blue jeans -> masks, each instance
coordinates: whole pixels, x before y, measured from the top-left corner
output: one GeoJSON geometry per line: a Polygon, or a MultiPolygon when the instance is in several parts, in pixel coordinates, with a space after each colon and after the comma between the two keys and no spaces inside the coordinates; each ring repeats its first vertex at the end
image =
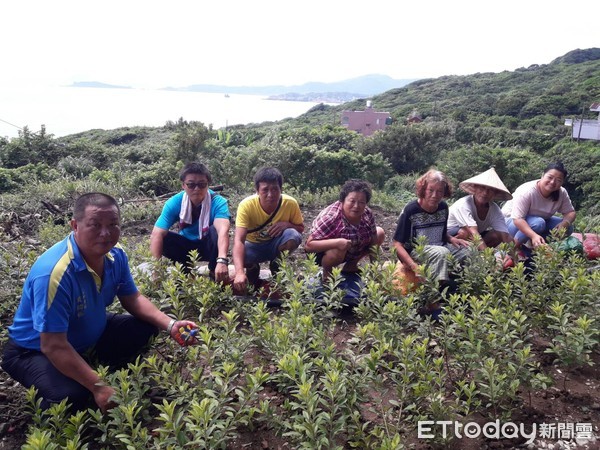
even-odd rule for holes
{"type": "MultiPolygon", "coordinates": [[[[38,395],[42,400],[41,405],[42,409],[46,409],[65,398],[70,402],[72,411],[78,411],[94,405],[91,392],[74,380],[62,374],[41,351],[28,349],[21,347],[9,340],[5,348],[1,367],[15,380],[27,388],[34,386],[38,389],[38,395]]],[[[147,322],[143,322],[131,315],[108,313],[106,327],[102,335],[92,350],[81,355],[85,360],[94,360],[115,370],[125,367],[127,363],[135,359],[146,347],[150,338],[158,334],[158,329],[147,322]]]]}
{"type": "Polygon", "coordinates": [[[302,235],[296,230],[292,228],[287,228],[281,235],[268,241],[260,243],[255,243],[247,241],[245,243],[245,266],[248,267],[257,263],[276,260],[280,255],[279,247],[291,240],[292,240],[299,246],[302,240],[302,235]]]}
{"type": "MultiPolygon", "coordinates": [[[[546,239],[550,234],[551,230],[557,227],[563,220],[561,217],[553,216],[547,219],[537,216],[531,216],[527,215],[525,219],[528,224],[534,232],[546,239]]],[[[506,222],[508,227],[509,233],[522,245],[530,239],[514,225],[512,218],[506,218],[506,222]]],[[[571,224],[567,231],[567,235],[570,235],[573,231],[573,227],[571,224]]]]}

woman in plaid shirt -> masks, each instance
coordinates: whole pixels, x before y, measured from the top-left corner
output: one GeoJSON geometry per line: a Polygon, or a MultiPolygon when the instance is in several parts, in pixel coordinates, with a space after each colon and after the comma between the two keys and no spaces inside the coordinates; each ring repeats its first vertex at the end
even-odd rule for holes
{"type": "Polygon", "coordinates": [[[339,200],[330,205],[320,212],[313,222],[310,234],[305,245],[305,250],[312,253],[316,253],[316,262],[323,267],[323,280],[327,279],[331,273],[332,268],[343,263],[345,272],[356,272],[358,268],[358,262],[370,253],[370,248],[374,245],[380,246],[384,242],[385,233],[382,228],[376,226],[373,214],[367,206],[372,196],[371,186],[367,181],[352,179],[343,184],[340,194],[339,200]]]}

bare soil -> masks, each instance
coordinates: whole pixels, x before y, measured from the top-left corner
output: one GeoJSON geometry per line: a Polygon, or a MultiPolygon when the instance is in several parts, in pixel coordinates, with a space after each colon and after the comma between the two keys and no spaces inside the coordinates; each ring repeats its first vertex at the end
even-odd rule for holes
{"type": "MultiPolygon", "coordinates": [[[[545,372],[554,379],[553,387],[541,392],[521,392],[522,405],[511,418],[513,422],[529,425],[547,423],[591,423],[597,436],[600,422],[600,355],[597,351],[592,356],[595,366],[566,371],[552,365],[552,360],[544,351],[549,342],[536,338],[534,342],[534,350],[545,372]]],[[[30,420],[25,408],[24,389],[8,377],[6,373],[0,370],[0,449],[16,449],[23,445],[30,420]]],[[[512,440],[489,440],[484,438],[452,440],[449,444],[434,446],[428,440],[418,439],[415,432],[404,436],[404,444],[416,449],[442,448],[461,449],[504,448],[533,448],[564,449],[571,448],[600,449],[600,440],[583,441],[572,439],[538,439],[528,447],[525,443],[512,440]]],[[[229,449],[293,449],[293,445],[277,435],[270,427],[264,425],[252,430],[240,430],[239,437],[229,444],[229,449]]],[[[356,326],[356,320],[350,311],[338,323],[333,333],[333,339],[338,349],[343,349],[356,326]]],[[[152,227],[152,222],[137,222],[133,224],[124,224],[123,232],[130,240],[147,239],[152,227]]],[[[397,214],[388,213],[375,207],[374,212],[377,224],[383,227],[390,241],[396,226],[397,214]]],[[[268,387],[260,394],[272,402],[283,402],[282,396],[268,387]]],[[[303,207],[307,231],[319,210],[303,207]]],[[[365,405],[364,420],[376,420],[365,405]]],[[[1,326],[10,325],[12,317],[0,317],[1,326]]],[[[482,424],[486,421],[481,417],[472,417],[472,421],[482,424]]],[[[389,244],[383,247],[384,254],[390,254],[389,244]]],[[[301,257],[304,252],[297,252],[297,257],[301,257]]],[[[0,352],[3,346],[0,342],[0,352]]]]}

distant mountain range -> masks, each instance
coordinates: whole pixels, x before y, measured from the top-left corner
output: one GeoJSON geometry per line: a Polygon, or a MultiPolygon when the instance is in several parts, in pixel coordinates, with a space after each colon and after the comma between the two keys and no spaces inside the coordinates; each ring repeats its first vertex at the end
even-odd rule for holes
{"type": "MultiPolygon", "coordinates": [[[[341,81],[328,83],[320,82],[310,82],[300,85],[234,86],[207,84],[197,84],[184,87],[165,87],[160,90],[231,94],[264,95],[273,100],[306,101],[314,102],[337,103],[345,102],[380,94],[391,89],[403,87],[416,79],[394,79],[386,75],[372,74],[341,81]]],[[[126,89],[133,89],[129,86],[112,85],[96,81],[79,81],[71,84],[70,87],[126,89]]]]}
{"type": "Polygon", "coordinates": [[[279,85],[255,86],[233,86],[206,84],[200,84],[183,87],[166,87],[165,90],[232,94],[265,95],[275,100],[313,101],[336,102],[343,102],[366,97],[382,93],[391,89],[403,87],[416,79],[393,79],[387,75],[372,74],[341,81],[328,83],[320,82],[310,82],[300,85],[293,85],[289,86],[279,85]]]}

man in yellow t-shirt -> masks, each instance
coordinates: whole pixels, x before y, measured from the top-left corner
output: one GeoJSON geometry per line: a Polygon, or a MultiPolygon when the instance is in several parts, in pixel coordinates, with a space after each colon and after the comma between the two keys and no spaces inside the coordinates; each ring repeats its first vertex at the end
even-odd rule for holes
{"type": "Polygon", "coordinates": [[[236,224],[233,248],[233,260],[235,268],[234,289],[239,292],[245,291],[249,282],[256,288],[259,280],[260,267],[258,263],[269,261],[271,272],[276,272],[278,268],[277,259],[283,251],[292,252],[301,244],[304,228],[303,217],[298,204],[294,198],[282,193],[283,177],[280,171],[275,168],[267,167],[261,169],[255,174],[254,179],[256,194],[248,197],[241,201],[237,209],[236,224]]]}

